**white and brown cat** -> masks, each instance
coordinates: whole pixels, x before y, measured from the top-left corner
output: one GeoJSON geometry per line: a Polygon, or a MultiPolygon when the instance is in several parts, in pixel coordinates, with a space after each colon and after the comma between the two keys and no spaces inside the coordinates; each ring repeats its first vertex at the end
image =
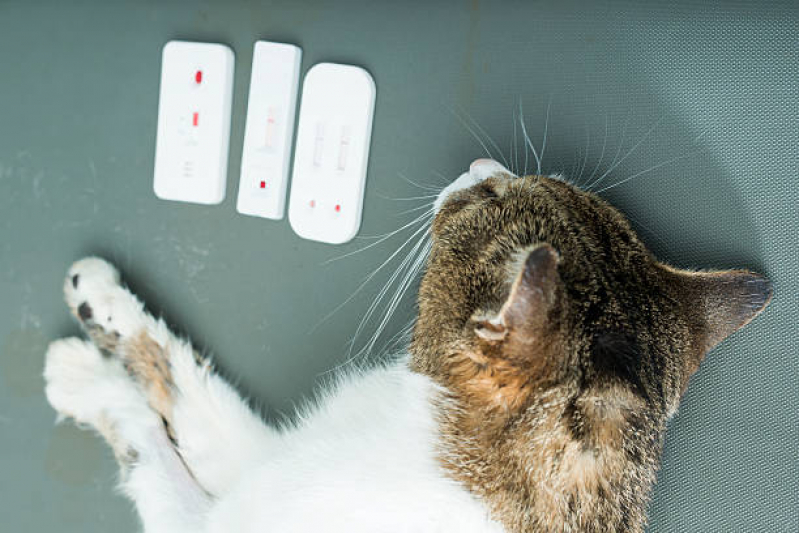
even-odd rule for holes
{"type": "Polygon", "coordinates": [[[480,160],[439,195],[431,231],[432,246],[418,296],[419,313],[406,357],[373,370],[343,375],[313,410],[301,414],[292,428],[270,428],[188,343],[173,334],[122,285],[116,269],[99,258],[86,258],[71,266],[64,286],[67,303],[90,337],[56,340],[46,353],[46,398],[60,414],[92,427],[110,443],[121,466],[123,491],[136,503],[146,533],[313,532],[578,532],[643,531],[646,522],[645,507],[654,481],[667,419],[673,414],[690,377],[710,349],[763,310],[772,295],[769,281],[747,271],[687,272],[660,263],[646,249],[623,216],[604,201],[557,178],[514,175],[493,160],[480,160]]]}

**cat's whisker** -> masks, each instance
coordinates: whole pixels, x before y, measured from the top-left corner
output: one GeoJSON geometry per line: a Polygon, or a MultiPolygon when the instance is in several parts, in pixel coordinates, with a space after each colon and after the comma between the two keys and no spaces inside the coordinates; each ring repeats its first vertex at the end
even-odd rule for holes
{"type": "MultiPolygon", "coordinates": [[[[508,166],[508,162],[504,154],[492,137],[470,116],[468,112],[461,108],[461,111],[473,125],[486,139],[496,151],[507,169],[508,166]]],[[[482,146],[491,159],[496,159],[492,152],[488,150],[488,148],[478,135],[469,125],[464,118],[459,115],[455,109],[451,110],[466,128],[482,146]]]]}
{"type": "Polygon", "coordinates": [[[394,235],[426,219],[425,218],[434,214],[434,210],[431,206],[429,210],[423,213],[413,220],[397,229],[381,236],[367,237],[361,237],[364,238],[377,238],[378,240],[358,249],[346,253],[327,260],[321,264],[324,265],[346,258],[364,251],[373,247],[383,242],[394,235]]]}
{"type": "Polygon", "coordinates": [[[598,161],[590,176],[587,178],[586,183],[591,183],[604,158],[606,147],[608,135],[608,115],[606,112],[605,117],[605,131],[601,153],[598,161]]]}
{"type": "MultiPolygon", "coordinates": [[[[309,332],[314,332],[317,328],[353,299],[394,257],[396,257],[408,244],[408,243],[420,233],[428,229],[426,222],[420,228],[416,229],[412,235],[399,247],[379,266],[368,276],[359,285],[353,292],[351,295],[319,321],[309,332]]],[[[432,214],[428,214],[428,216],[432,216],[432,214]]]]}
{"type": "MultiPolygon", "coordinates": [[[[387,314],[393,314],[392,304],[397,300],[397,294],[404,293],[404,289],[408,283],[409,279],[413,278],[421,266],[419,263],[421,258],[426,257],[429,251],[422,247],[425,241],[429,237],[429,233],[423,233],[408,254],[405,261],[400,264],[395,273],[384,288],[387,290],[399,276],[406,267],[408,267],[403,279],[397,287],[395,294],[390,303],[386,305],[387,314]]],[[[380,326],[372,337],[370,341],[360,352],[371,349],[385,326],[387,319],[384,319],[380,326]]],[[[385,291],[375,299],[375,304],[385,296],[385,291]]],[[[369,309],[371,315],[376,308],[376,304],[374,309],[369,309]]],[[[427,246],[430,245],[429,240],[427,246]]]]}
{"type": "Polygon", "coordinates": [[[376,196],[386,200],[393,201],[407,201],[424,200],[438,197],[438,194],[432,194],[419,196],[409,197],[391,197],[383,195],[376,193],[376,196]]]}
{"type": "MultiPolygon", "coordinates": [[[[532,152],[536,161],[537,165],[538,172],[540,172],[541,165],[541,161],[539,156],[527,132],[524,117],[521,100],[520,103],[520,123],[522,130],[523,134],[523,138],[528,146],[532,152]]],[[[526,169],[525,172],[526,175],[526,169]]]]}
{"type": "Polygon", "coordinates": [[[439,171],[432,170],[431,173],[432,175],[437,177],[441,179],[443,182],[440,186],[439,191],[451,183],[452,179],[451,177],[448,177],[439,171]]]}
{"type": "Polygon", "coordinates": [[[578,161],[580,161],[582,157],[582,153],[581,148],[578,147],[574,149],[572,161],[569,172],[570,180],[574,181],[572,176],[575,176],[578,166],[578,161]]]}
{"type": "Polygon", "coordinates": [[[513,126],[512,141],[512,156],[514,167],[511,171],[515,174],[518,175],[519,166],[518,153],[517,126],[516,119],[515,111],[512,121],[513,126]]]}
{"type": "Polygon", "coordinates": [[[640,140],[620,159],[616,163],[606,170],[606,172],[599,178],[598,182],[600,182],[631,155],[651,134],[663,120],[666,117],[663,114],[652,126],[640,140]]]}
{"type": "Polygon", "coordinates": [[[402,172],[398,172],[398,176],[405,181],[414,186],[425,191],[429,192],[434,193],[438,192],[438,188],[427,185],[423,185],[418,183],[411,180],[402,172]]]}
{"type": "Polygon", "coordinates": [[[693,151],[670,159],[636,173],[618,182],[596,191],[596,194],[600,194],[606,191],[628,182],[633,179],[658,169],[662,167],[693,156],[705,149],[704,148],[700,148],[693,151]]]}
{"type": "MultiPolygon", "coordinates": [[[[377,328],[366,347],[365,353],[371,352],[380,336],[402,300],[408,289],[411,285],[429,252],[431,244],[428,242],[420,251],[411,265],[406,271],[402,280],[398,286],[394,295],[386,307],[386,311],[383,318],[377,328]]],[[[419,245],[425,241],[420,240],[419,245]]]]}
{"type": "MultiPolygon", "coordinates": [[[[386,326],[410,287],[417,278],[420,268],[416,265],[424,263],[414,263],[406,272],[404,279],[399,283],[397,291],[392,299],[386,307],[385,316],[368,342],[355,356],[359,358],[372,354],[376,345],[386,326]]],[[[423,261],[426,257],[429,249],[422,248],[416,261],[423,261]]],[[[390,340],[380,349],[380,353],[384,353],[391,344],[390,340]]],[[[413,326],[409,326],[409,331],[403,335],[407,336],[413,326]]]]}
{"type": "Polygon", "coordinates": [[[506,168],[510,166],[508,161],[504,153],[499,146],[495,141],[479,124],[473,117],[469,117],[472,122],[477,129],[484,135],[489,142],[499,154],[506,168]]]}
{"type": "MultiPolygon", "coordinates": [[[[423,235],[411,249],[395,271],[371,303],[355,330],[350,343],[349,355],[344,364],[348,364],[360,357],[363,352],[363,348],[353,355],[352,351],[359,336],[364,329],[386,294],[396,279],[400,276],[404,269],[412,260],[416,251],[424,241],[423,235]]],[[[410,242],[410,239],[405,243],[410,242]]]]}
{"type": "Polygon", "coordinates": [[[392,351],[396,346],[405,345],[410,342],[413,330],[416,324],[416,319],[413,318],[391,338],[386,345],[386,351],[392,351]]]}
{"type": "Polygon", "coordinates": [[[590,129],[586,123],[585,131],[586,129],[586,139],[587,139],[585,151],[583,155],[582,161],[579,174],[573,183],[577,183],[581,181],[588,159],[590,151],[590,129]]]}
{"type": "MultiPolygon", "coordinates": [[[[628,112],[622,131],[621,137],[619,143],[618,141],[616,152],[609,166],[613,166],[616,162],[621,153],[624,143],[626,139],[626,132],[627,132],[631,117],[631,114],[628,112]]],[[[591,191],[595,187],[601,182],[602,178],[601,177],[588,184],[585,188],[586,191],[591,191]]]]}
{"type": "Polygon", "coordinates": [[[523,175],[527,175],[528,171],[529,157],[529,149],[528,151],[526,144],[525,146],[523,142],[524,154],[525,158],[524,159],[524,168],[523,175]]]}
{"type": "Polygon", "coordinates": [[[398,213],[397,215],[400,216],[418,211],[427,208],[432,208],[433,206],[433,202],[427,202],[423,204],[422,205],[405,210],[398,213]]]}
{"type": "Polygon", "coordinates": [[[488,158],[494,159],[494,156],[491,152],[488,147],[472,128],[468,124],[464,119],[453,110],[450,110],[467,130],[477,142],[478,142],[485,152],[488,158]]]}
{"type": "Polygon", "coordinates": [[[548,130],[548,125],[552,100],[551,94],[547,106],[546,115],[544,129],[542,145],[540,154],[540,158],[539,165],[537,170],[537,174],[541,175],[542,170],[541,165],[543,161],[546,148],[547,144],[548,130]]]}

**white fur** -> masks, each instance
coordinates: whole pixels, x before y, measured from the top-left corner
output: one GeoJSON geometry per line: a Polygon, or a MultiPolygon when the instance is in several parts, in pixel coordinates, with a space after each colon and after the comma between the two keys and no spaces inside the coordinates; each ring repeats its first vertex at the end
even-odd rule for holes
{"type": "Polygon", "coordinates": [[[173,430],[180,445],[177,451],[167,439],[159,418],[148,406],[143,391],[133,382],[117,359],[104,357],[92,344],[74,338],[52,343],[47,353],[45,373],[47,398],[60,414],[97,428],[119,452],[134,448],[139,458],[123,481],[123,491],[136,502],[146,533],[309,532],[501,532],[503,528],[489,519],[486,508],[464,488],[446,476],[439,465],[435,399],[441,392],[428,378],[409,371],[406,361],[340,378],[313,406],[304,410],[293,427],[281,429],[267,427],[234,390],[206,364],[197,365],[191,346],[169,332],[163,322],[148,315],[140,302],[121,285],[115,269],[100,259],[90,258],[74,264],[65,283],[66,300],[74,313],[83,301],[89,304],[98,323],[112,327],[124,337],[145,333],[168,352],[174,384],[173,430]],[[75,274],[80,275],[77,289],[71,281],[75,274]]]}
{"type": "Polygon", "coordinates": [[[92,427],[107,439],[118,456],[124,456],[127,450],[136,450],[135,466],[129,474],[123,476],[122,490],[135,501],[147,533],[193,533],[203,526],[211,502],[201,488],[189,477],[185,467],[167,440],[160,418],[149,408],[142,393],[126,373],[118,360],[103,357],[93,344],[74,338],[54,341],[47,350],[44,376],[47,383],[45,391],[49,402],[60,414],[92,427]]]}
{"type": "Polygon", "coordinates": [[[488,519],[486,509],[461,487],[444,476],[436,460],[436,427],[430,402],[437,391],[427,378],[410,372],[402,361],[392,366],[346,377],[319,402],[319,407],[303,417],[298,426],[282,435],[281,442],[235,490],[212,511],[209,533],[270,531],[291,532],[420,532],[456,531],[469,533],[502,531],[499,526],[488,519]],[[242,509],[258,504],[258,514],[242,513],[242,509]]]}

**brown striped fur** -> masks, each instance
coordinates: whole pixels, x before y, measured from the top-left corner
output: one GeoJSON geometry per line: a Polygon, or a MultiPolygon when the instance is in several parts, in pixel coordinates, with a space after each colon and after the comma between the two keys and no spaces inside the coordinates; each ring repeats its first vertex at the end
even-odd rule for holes
{"type": "Polygon", "coordinates": [[[449,474],[486,502],[493,516],[511,533],[557,531],[577,532],[642,531],[646,521],[645,510],[661,451],[665,423],[706,352],[765,308],[772,291],[765,278],[743,271],[696,273],[674,269],[655,260],[619,212],[597,197],[557,179],[534,176],[519,178],[498,174],[469,189],[453,193],[442,206],[432,225],[433,246],[419,292],[419,315],[411,347],[413,369],[431,377],[449,392],[439,402],[440,462],[449,474]]]}

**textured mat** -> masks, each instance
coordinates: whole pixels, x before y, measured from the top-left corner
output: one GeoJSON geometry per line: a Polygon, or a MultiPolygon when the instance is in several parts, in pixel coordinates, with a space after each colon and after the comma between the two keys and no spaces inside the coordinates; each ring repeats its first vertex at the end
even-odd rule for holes
{"type": "MultiPolygon", "coordinates": [[[[769,311],[715,350],[694,378],[670,431],[651,511],[651,532],[799,532],[799,354],[797,348],[799,240],[799,6],[796,2],[464,1],[228,1],[180,6],[137,2],[0,2],[0,329],[0,513],[3,531],[135,531],[135,519],[127,503],[112,492],[114,462],[98,440],[67,425],[56,428],[41,391],[41,358],[47,340],[75,331],[60,300],[61,279],[70,261],[91,252],[113,259],[150,305],[215,353],[236,380],[275,416],[286,413],[346,357],[353,329],[402,257],[395,258],[343,307],[325,320],[406,239],[406,231],[351,257],[324,263],[374,241],[359,239],[337,249],[299,240],[286,224],[240,216],[234,209],[252,45],[258,37],[297,43],[304,48],[303,70],[322,60],[358,63],[374,73],[378,94],[362,236],[382,234],[412,220],[423,200],[397,200],[430,194],[414,185],[440,187],[486,151],[468,130],[473,130],[493,155],[532,169],[533,159],[520,140],[520,103],[531,140],[540,148],[549,107],[544,172],[563,172],[586,184],[611,171],[594,186],[630,216],[658,256],[682,267],[748,267],[770,275],[777,293],[769,311]],[[151,189],[160,47],[172,37],[230,43],[237,55],[228,200],[215,209],[157,201],[151,189]]],[[[398,332],[412,315],[413,302],[406,298],[378,346],[398,332]]],[[[354,342],[361,347],[378,324],[372,320],[354,342]]]]}

